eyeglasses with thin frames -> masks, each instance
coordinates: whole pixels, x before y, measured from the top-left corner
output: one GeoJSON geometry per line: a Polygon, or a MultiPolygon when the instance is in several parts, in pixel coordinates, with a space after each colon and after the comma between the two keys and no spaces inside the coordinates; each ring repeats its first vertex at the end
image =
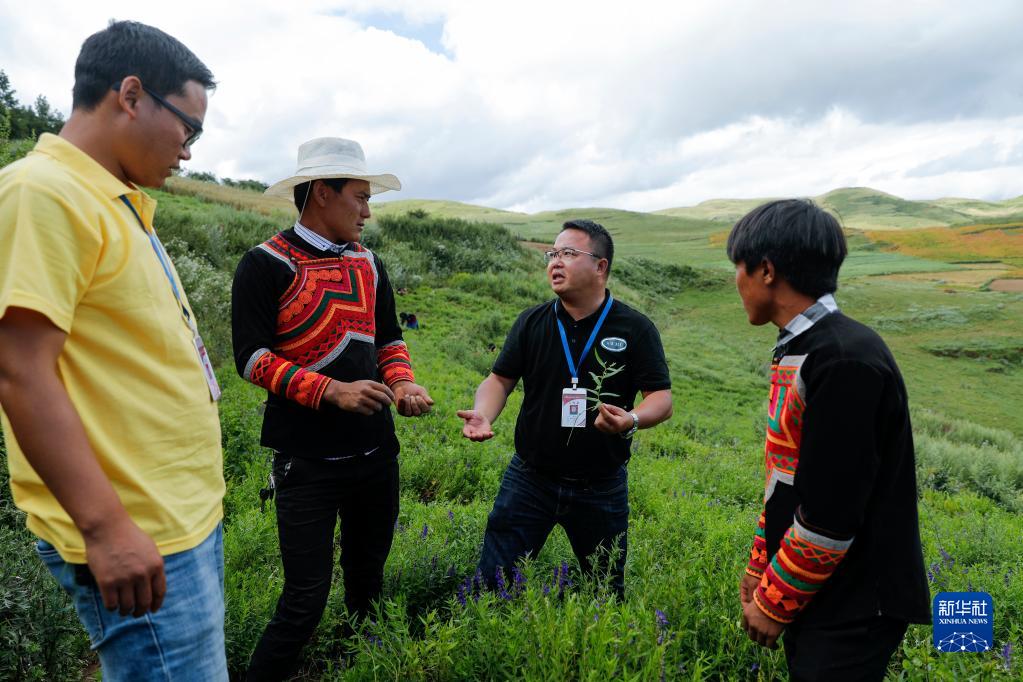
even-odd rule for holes
{"type": "MultiPolygon", "coordinates": [[[[143,84],[142,85],[143,90],[152,97],[162,106],[171,112],[183,122],[189,131],[189,134],[182,146],[189,149],[199,138],[203,132],[202,123],[196,119],[186,114],[169,102],[164,98],[143,84]]],[[[113,84],[112,88],[115,92],[120,90],[121,82],[113,84]]]]}
{"type": "Polygon", "coordinates": [[[593,253],[569,247],[562,247],[564,248],[553,250],[544,251],[544,259],[545,263],[549,263],[556,258],[560,258],[564,261],[570,261],[581,255],[586,255],[598,259],[602,259],[603,257],[593,253]]]}

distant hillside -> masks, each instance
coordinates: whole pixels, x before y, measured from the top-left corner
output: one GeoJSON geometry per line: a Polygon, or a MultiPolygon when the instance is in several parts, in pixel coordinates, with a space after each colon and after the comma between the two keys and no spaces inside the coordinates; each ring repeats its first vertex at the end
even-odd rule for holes
{"type": "MultiPolygon", "coordinates": [[[[862,230],[889,230],[955,226],[988,221],[1011,222],[1023,220],[1023,197],[997,202],[987,202],[973,199],[949,198],[928,201],[920,200],[906,200],[884,192],[867,188],[843,188],[814,197],[814,201],[837,214],[847,228],[862,230]]],[[[753,199],[712,199],[690,207],[668,208],[655,214],[732,223],[748,211],[771,198],[753,199]]]]}
{"type": "MultiPolygon", "coordinates": [[[[843,270],[844,276],[923,273],[947,273],[981,266],[968,264],[984,262],[983,269],[965,277],[963,283],[976,288],[997,277],[1018,277],[1023,267],[1023,236],[1018,225],[1023,224],[1023,197],[999,202],[954,198],[931,201],[911,201],[867,188],[845,188],[813,198],[821,205],[837,214],[850,232],[850,256],[843,270]]],[[[724,241],[733,222],[766,199],[714,199],[694,206],[647,213],[608,208],[576,208],[528,214],[445,200],[402,199],[373,202],[374,219],[419,211],[438,218],[456,218],[500,225],[522,240],[551,243],[566,220],[581,218],[603,223],[614,236],[619,255],[649,258],[666,263],[731,268],[724,252],[724,241]]],[[[288,200],[268,198],[259,193],[176,176],[167,183],[168,191],[263,214],[285,224],[294,219],[294,208],[288,200]]]]}

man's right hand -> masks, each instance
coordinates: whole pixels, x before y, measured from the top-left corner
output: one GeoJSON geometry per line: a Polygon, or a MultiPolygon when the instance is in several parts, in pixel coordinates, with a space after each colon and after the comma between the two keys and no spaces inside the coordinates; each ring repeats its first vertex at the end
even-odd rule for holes
{"type": "Polygon", "coordinates": [[[456,413],[458,417],[463,419],[465,423],[462,432],[463,436],[475,442],[481,442],[492,438],[494,435],[490,421],[481,413],[476,410],[461,410],[456,413]]]}
{"type": "Polygon", "coordinates": [[[349,383],[332,380],[325,391],[323,398],[343,410],[354,412],[367,416],[371,415],[391,405],[394,401],[394,394],[387,386],[381,383],[369,380],[361,380],[349,383]]]}
{"type": "Polygon", "coordinates": [[[128,517],[124,517],[118,520],[106,523],[90,532],[84,534],[88,566],[95,579],[105,607],[113,612],[116,608],[123,617],[129,614],[138,617],[149,611],[156,613],[162,605],[167,591],[163,557],[159,553],[153,540],[128,517]]]}

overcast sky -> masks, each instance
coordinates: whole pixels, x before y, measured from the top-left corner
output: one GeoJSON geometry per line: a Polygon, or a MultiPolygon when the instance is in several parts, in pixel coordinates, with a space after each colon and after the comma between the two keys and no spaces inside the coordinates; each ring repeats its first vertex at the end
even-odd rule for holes
{"type": "Polygon", "coordinates": [[[1000,199],[1023,195],[1023,3],[1014,0],[861,2],[709,1],[618,2],[445,0],[297,0],[237,3],[0,0],[0,65],[25,104],[43,94],[66,115],[70,110],[73,65],[82,41],[113,18],[149,22],[182,40],[211,68],[220,85],[210,99],[204,134],[186,168],[271,182],[293,174],[298,144],[317,135],[352,137],[363,144],[371,168],[399,175],[405,190],[379,197],[449,199],[529,212],[566,207],[603,206],[645,211],[697,203],[710,198],[814,195],[843,186],[868,186],[908,198],[955,196],[1000,199]]]}

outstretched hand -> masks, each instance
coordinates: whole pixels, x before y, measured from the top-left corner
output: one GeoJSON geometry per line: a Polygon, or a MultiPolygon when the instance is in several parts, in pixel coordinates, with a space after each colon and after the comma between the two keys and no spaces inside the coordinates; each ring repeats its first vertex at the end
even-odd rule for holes
{"type": "Polygon", "coordinates": [[[462,432],[463,436],[475,442],[481,442],[492,438],[494,435],[490,421],[482,414],[476,410],[461,410],[457,412],[457,416],[464,420],[464,426],[462,432]]]}

